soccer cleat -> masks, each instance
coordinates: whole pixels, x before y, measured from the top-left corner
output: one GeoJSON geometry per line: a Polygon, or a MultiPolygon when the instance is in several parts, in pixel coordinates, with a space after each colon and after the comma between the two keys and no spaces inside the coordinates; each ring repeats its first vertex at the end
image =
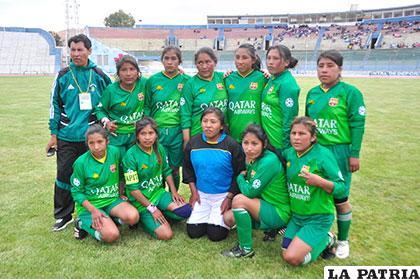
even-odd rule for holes
{"type": "Polygon", "coordinates": [[[74,235],[75,239],[80,240],[84,239],[88,234],[86,231],[81,228],[81,226],[80,222],[81,222],[79,218],[77,218],[74,223],[75,223],[74,231],[74,235]]]}
{"type": "Polygon", "coordinates": [[[278,232],[278,230],[277,229],[274,229],[270,230],[264,231],[264,234],[263,241],[266,242],[270,241],[271,242],[275,241],[276,236],[278,232]]]}
{"type": "Polygon", "coordinates": [[[349,240],[341,241],[339,239],[336,254],[336,256],[340,259],[344,259],[348,257],[349,257],[350,251],[349,244],[349,240]]]}
{"type": "Polygon", "coordinates": [[[284,226],[282,227],[278,230],[278,234],[281,236],[283,236],[286,231],[287,227],[288,226],[284,226]]]}
{"type": "Polygon", "coordinates": [[[322,252],[320,256],[324,259],[327,260],[334,258],[336,255],[337,240],[336,236],[332,232],[328,232],[329,240],[329,242],[327,246],[322,252]]]}
{"type": "Polygon", "coordinates": [[[254,256],[255,254],[254,250],[250,250],[248,251],[244,249],[240,248],[239,244],[230,249],[222,251],[221,254],[226,257],[235,258],[250,258],[254,256]]]}
{"type": "Polygon", "coordinates": [[[51,230],[55,232],[60,231],[66,228],[68,224],[69,224],[74,221],[71,215],[68,215],[70,216],[64,218],[56,219],[56,221],[51,230]]]}

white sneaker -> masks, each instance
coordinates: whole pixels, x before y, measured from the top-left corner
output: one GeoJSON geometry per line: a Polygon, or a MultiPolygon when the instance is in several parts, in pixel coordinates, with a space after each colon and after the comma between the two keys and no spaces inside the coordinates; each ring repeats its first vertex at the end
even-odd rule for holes
{"type": "Polygon", "coordinates": [[[344,259],[348,257],[349,257],[350,251],[349,242],[348,240],[342,241],[341,242],[339,239],[337,248],[336,253],[337,258],[344,259]]]}

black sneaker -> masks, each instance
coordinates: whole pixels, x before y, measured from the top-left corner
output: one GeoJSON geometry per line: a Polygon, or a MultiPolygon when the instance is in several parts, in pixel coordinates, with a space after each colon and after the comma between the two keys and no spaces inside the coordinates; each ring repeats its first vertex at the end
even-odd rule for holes
{"type": "Polygon", "coordinates": [[[68,216],[60,219],[56,219],[56,221],[51,230],[55,232],[60,231],[66,228],[68,224],[69,224],[74,221],[71,215],[68,216]]]}
{"type": "Polygon", "coordinates": [[[270,230],[264,231],[264,234],[263,241],[266,242],[270,241],[271,242],[275,241],[276,236],[278,232],[278,230],[276,229],[272,229],[274,230],[270,230]]]}
{"type": "Polygon", "coordinates": [[[247,251],[247,250],[240,248],[239,244],[230,249],[222,251],[221,254],[226,257],[237,258],[242,258],[240,257],[246,258],[250,258],[254,256],[255,254],[254,250],[247,251]]]}
{"type": "Polygon", "coordinates": [[[74,223],[75,223],[74,231],[74,235],[75,239],[80,240],[81,240],[87,237],[88,234],[87,231],[83,230],[80,223],[81,222],[79,218],[77,218],[74,223]]]}
{"type": "Polygon", "coordinates": [[[324,259],[326,260],[333,259],[335,256],[335,254],[337,246],[337,240],[336,235],[331,232],[328,232],[329,239],[329,243],[325,249],[323,251],[320,256],[324,259]]]}

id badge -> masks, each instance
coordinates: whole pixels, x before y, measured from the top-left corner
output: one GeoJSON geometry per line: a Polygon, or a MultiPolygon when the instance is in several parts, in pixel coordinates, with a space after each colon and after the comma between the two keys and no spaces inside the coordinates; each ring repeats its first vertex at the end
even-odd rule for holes
{"type": "Polygon", "coordinates": [[[79,106],[80,110],[92,110],[91,94],[87,93],[80,93],[79,96],[79,106]]]}

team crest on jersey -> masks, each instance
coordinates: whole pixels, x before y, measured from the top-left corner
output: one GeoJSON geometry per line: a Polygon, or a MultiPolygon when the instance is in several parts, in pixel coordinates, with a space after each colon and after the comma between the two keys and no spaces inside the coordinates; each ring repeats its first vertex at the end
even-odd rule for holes
{"type": "Polygon", "coordinates": [[[250,175],[252,179],[255,175],[256,173],[256,171],[255,170],[252,170],[250,175]]]}
{"type": "Polygon", "coordinates": [[[125,102],[121,102],[120,105],[120,106],[124,106],[122,107],[126,106],[126,103],[125,102]]]}
{"type": "Polygon", "coordinates": [[[338,98],[330,98],[329,102],[329,106],[333,107],[337,106],[339,101],[338,98]]]}
{"type": "Polygon", "coordinates": [[[224,85],[221,83],[217,83],[216,86],[218,90],[223,90],[224,89],[224,85]]]}
{"type": "Polygon", "coordinates": [[[146,164],[142,164],[142,169],[148,169],[148,166],[146,164]]]}
{"type": "Polygon", "coordinates": [[[235,90],[235,86],[232,84],[230,84],[229,87],[229,89],[233,90],[234,88],[235,90]]]}
{"type": "Polygon", "coordinates": [[[271,86],[267,92],[267,94],[269,94],[274,90],[274,86],[271,86]]]}
{"type": "Polygon", "coordinates": [[[303,171],[308,172],[309,172],[310,168],[309,166],[305,165],[303,165],[301,169],[301,172],[305,172],[303,171]]]}
{"type": "Polygon", "coordinates": [[[177,85],[177,90],[180,91],[182,91],[184,86],[184,84],[180,83],[177,85]]]}
{"type": "Polygon", "coordinates": [[[161,91],[159,90],[163,90],[163,87],[161,85],[157,85],[156,88],[156,90],[161,91]]]}
{"type": "Polygon", "coordinates": [[[256,82],[251,82],[249,88],[252,90],[256,90],[258,87],[258,83],[256,82]]]}
{"type": "Polygon", "coordinates": [[[204,88],[200,88],[199,91],[199,93],[203,93],[206,92],[206,89],[204,88]]]}
{"type": "Polygon", "coordinates": [[[360,106],[358,110],[359,115],[364,116],[366,114],[366,110],[365,106],[360,106]]]}
{"type": "Polygon", "coordinates": [[[99,178],[99,174],[97,173],[95,173],[91,176],[95,179],[99,178]]]}
{"type": "Polygon", "coordinates": [[[92,94],[93,93],[96,91],[96,85],[95,84],[91,84],[89,88],[89,90],[92,94]]]}
{"type": "Polygon", "coordinates": [[[137,97],[138,95],[138,100],[141,101],[145,100],[144,99],[144,94],[145,93],[142,92],[138,93],[137,97]]]}
{"type": "Polygon", "coordinates": [[[116,169],[116,164],[112,164],[110,167],[110,171],[113,173],[115,173],[116,169]]]}

